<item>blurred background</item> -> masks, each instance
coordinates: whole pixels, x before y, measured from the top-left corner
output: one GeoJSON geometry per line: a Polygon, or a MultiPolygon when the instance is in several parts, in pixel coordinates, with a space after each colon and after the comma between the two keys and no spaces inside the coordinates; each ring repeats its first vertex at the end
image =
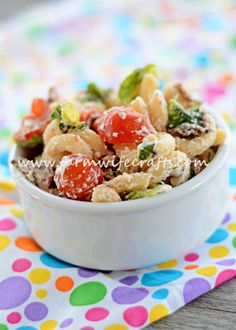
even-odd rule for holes
{"type": "Polygon", "coordinates": [[[51,85],[57,85],[63,93],[72,93],[86,86],[89,81],[94,81],[102,86],[118,86],[120,80],[132,69],[150,63],[158,64],[160,86],[162,87],[166,80],[182,80],[188,88],[197,92],[212,107],[223,114],[233,135],[236,131],[236,0],[135,0],[117,0],[113,1],[85,0],[78,1],[68,0],[59,1],[35,0],[0,0],[0,151],[0,173],[7,175],[7,170],[3,168],[11,139],[12,132],[18,128],[21,116],[28,111],[32,97],[44,96],[51,85]]]}

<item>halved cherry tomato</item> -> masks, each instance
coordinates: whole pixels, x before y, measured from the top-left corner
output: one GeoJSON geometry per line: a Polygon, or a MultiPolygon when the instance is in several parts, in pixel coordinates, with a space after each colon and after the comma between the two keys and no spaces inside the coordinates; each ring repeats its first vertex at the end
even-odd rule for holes
{"type": "Polygon", "coordinates": [[[132,108],[120,107],[113,107],[105,113],[103,121],[100,125],[99,129],[99,133],[105,142],[112,144],[131,143],[140,143],[146,135],[153,133],[154,129],[151,124],[149,120],[144,116],[136,112],[132,108]]]}
{"type": "Polygon", "coordinates": [[[26,115],[23,117],[20,129],[16,132],[15,137],[16,142],[21,143],[30,143],[31,138],[33,138],[37,136],[41,136],[46,128],[50,121],[50,110],[48,105],[47,102],[41,99],[34,99],[32,103],[32,108],[31,113],[26,115]]]}
{"type": "Polygon", "coordinates": [[[61,161],[57,167],[54,178],[57,187],[60,192],[65,196],[69,198],[84,201],[89,201],[91,198],[93,188],[102,183],[103,181],[103,175],[102,171],[98,165],[94,164],[90,158],[81,154],[72,154],[74,155],[64,156],[61,161]]]}

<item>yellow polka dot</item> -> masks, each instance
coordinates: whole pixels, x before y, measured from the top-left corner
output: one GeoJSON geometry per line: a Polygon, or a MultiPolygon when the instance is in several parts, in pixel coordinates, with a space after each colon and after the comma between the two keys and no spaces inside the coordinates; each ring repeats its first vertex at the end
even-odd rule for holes
{"type": "Polygon", "coordinates": [[[0,251],[1,251],[5,250],[10,243],[10,240],[8,236],[4,235],[0,235],[0,251]]]}
{"type": "Polygon", "coordinates": [[[228,230],[232,231],[236,231],[236,223],[233,223],[229,224],[227,228],[228,228],[228,230]]]}
{"type": "Polygon", "coordinates": [[[53,320],[48,320],[41,324],[40,329],[41,330],[53,330],[57,327],[58,323],[57,321],[53,320]]]}
{"type": "Polygon", "coordinates": [[[3,190],[3,191],[8,193],[11,192],[16,189],[16,184],[15,182],[7,181],[0,181],[0,189],[3,190]]]}
{"type": "Polygon", "coordinates": [[[226,122],[227,120],[227,122],[232,120],[232,115],[231,114],[227,112],[223,112],[222,114],[225,120],[226,122]]]}
{"type": "Polygon", "coordinates": [[[150,316],[150,323],[152,323],[168,315],[169,313],[169,311],[166,306],[165,306],[161,304],[155,306],[151,309],[150,316]]]}
{"type": "Polygon", "coordinates": [[[125,326],[120,324],[113,324],[115,325],[111,325],[104,328],[104,330],[128,330],[128,327],[125,326]]]}
{"type": "Polygon", "coordinates": [[[168,261],[167,262],[156,265],[157,268],[171,268],[177,265],[177,260],[175,259],[168,261]]]}
{"type": "Polygon", "coordinates": [[[36,291],[36,295],[37,297],[42,299],[46,297],[48,293],[47,292],[45,289],[40,289],[36,291]]]}
{"type": "Polygon", "coordinates": [[[11,214],[17,217],[21,217],[20,218],[24,216],[24,214],[23,210],[22,210],[18,208],[14,207],[10,209],[11,214]]]}
{"type": "Polygon", "coordinates": [[[214,266],[207,266],[209,267],[204,267],[197,270],[196,269],[196,273],[200,274],[201,275],[210,277],[216,274],[217,272],[217,268],[214,266]]]}
{"type": "Polygon", "coordinates": [[[29,279],[32,280],[30,281],[36,284],[41,284],[45,283],[50,279],[51,275],[51,273],[46,269],[42,268],[39,268],[32,270],[29,275],[29,279]]]}
{"type": "Polygon", "coordinates": [[[214,258],[222,258],[228,255],[229,251],[227,247],[223,246],[215,246],[217,247],[213,247],[209,252],[209,255],[214,258]]]}

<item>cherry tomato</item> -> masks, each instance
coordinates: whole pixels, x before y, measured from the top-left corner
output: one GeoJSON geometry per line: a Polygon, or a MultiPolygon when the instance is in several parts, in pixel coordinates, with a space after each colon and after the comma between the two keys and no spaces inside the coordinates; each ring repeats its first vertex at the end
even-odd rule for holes
{"type": "Polygon", "coordinates": [[[30,143],[31,138],[42,135],[45,129],[49,123],[50,121],[50,110],[48,106],[47,102],[41,99],[34,99],[32,103],[32,110],[30,114],[26,115],[23,117],[20,129],[16,132],[15,137],[16,142],[21,143],[30,143]]]}
{"type": "Polygon", "coordinates": [[[65,196],[69,198],[84,201],[89,201],[91,198],[93,188],[102,183],[103,181],[103,175],[102,171],[98,165],[94,164],[90,158],[81,154],[72,154],[74,155],[64,156],[63,158],[57,167],[54,178],[57,187],[60,192],[65,196]]]}
{"type": "Polygon", "coordinates": [[[36,116],[34,117],[42,117],[42,115],[43,115],[45,111],[48,106],[47,102],[44,100],[40,98],[35,98],[37,99],[33,99],[32,104],[31,112],[36,116]]]}
{"type": "Polygon", "coordinates": [[[138,143],[142,142],[143,138],[147,135],[154,132],[154,129],[148,119],[144,116],[136,112],[131,108],[121,107],[113,107],[105,113],[103,121],[100,125],[99,129],[99,133],[105,142],[112,144],[131,143],[138,143]]]}

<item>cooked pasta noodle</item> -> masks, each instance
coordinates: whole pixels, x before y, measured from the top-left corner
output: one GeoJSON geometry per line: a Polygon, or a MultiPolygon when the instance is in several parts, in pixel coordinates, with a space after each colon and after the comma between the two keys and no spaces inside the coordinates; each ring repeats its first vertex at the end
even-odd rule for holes
{"type": "Polygon", "coordinates": [[[139,91],[138,95],[139,94],[145,102],[147,105],[153,93],[158,87],[157,81],[154,75],[150,74],[145,74],[140,85],[139,91]]]}
{"type": "Polygon", "coordinates": [[[143,97],[137,96],[131,103],[131,107],[137,112],[147,117],[149,116],[146,104],[142,98],[143,97]]]}
{"type": "Polygon", "coordinates": [[[77,136],[78,135],[87,143],[94,152],[96,157],[100,157],[106,155],[107,153],[107,149],[104,143],[101,138],[97,133],[90,129],[87,129],[76,132],[77,136]]]}
{"type": "Polygon", "coordinates": [[[116,190],[104,184],[100,184],[102,185],[99,185],[93,189],[92,197],[91,201],[93,202],[97,202],[101,203],[106,202],[114,202],[121,201],[121,199],[119,195],[116,191],[116,190]]]}
{"type": "Polygon", "coordinates": [[[119,193],[129,192],[134,191],[141,189],[146,189],[148,186],[150,181],[151,175],[152,174],[147,173],[139,172],[141,173],[136,173],[130,174],[124,173],[107,182],[106,181],[107,187],[108,186],[114,189],[119,193]]]}
{"type": "Polygon", "coordinates": [[[42,156],[42,160],[54,161],[55,165],[58,164],[61,159],[66,155],[73,154],[78,154],[80,153],[87,156],[92,157],[93,153],[89,145],[81,138],[78,135],[74,134],[64,134],[56,136],[52,137],[46,146],[45,147],[42,156]]]}
{"type": "Polygon", "coordinates": [[[116,154],[119,158],[120,159],[120,163],[119,172],[124,173],[124,172],[131,173],[136,172],[140,169],[139,164],[140,162],[138,158],[137,146],[134,144],[116,144],[118,145],[114,145],[114,147],[116,154]]]}
{"type": "Polygon", "coordinates": [[[166,156],[172,153],[175,149],[175,140],[173,136],[165,132],[157,132],[154,134],[150,134],[146,136],[143,140],[142,144],[138,146],[138,148],[139,150],[141,146],[146,144],[150,142],[153,142],[154,144],[154,151],[157,156],[166,156]]]}
{"type": "Polygon", "coordinates": [[[162,181],[165,181],[168,177],[173,176],[177,176],[181,175],[186,165],[187,157],[185,154],[179,151],[173,151],[172,153],[167,156],[161,156],[155,159],[154,160],[149,168],[148,167],[147,173],[151,174],[150,187],[154,186],[162,181]]]}
{"type": "Polygon", "coordinates": [[[148,106],[148,111],[150,120],[154,128],[158,131],[166,131],[166,128],[168,120],[167,104],[165,99],[163,95],[160,90],[155,90],[152,94],[149,101],[148,106]]]}
{"type": "Polygon", "coordinates": [[[46,128],[43,134],[43,140],[45,145],[55,136],[57,136],[63,134],[61,130],[60,131],[59,122],[58,118],[51,121],[51,122],[46,128]]]}

